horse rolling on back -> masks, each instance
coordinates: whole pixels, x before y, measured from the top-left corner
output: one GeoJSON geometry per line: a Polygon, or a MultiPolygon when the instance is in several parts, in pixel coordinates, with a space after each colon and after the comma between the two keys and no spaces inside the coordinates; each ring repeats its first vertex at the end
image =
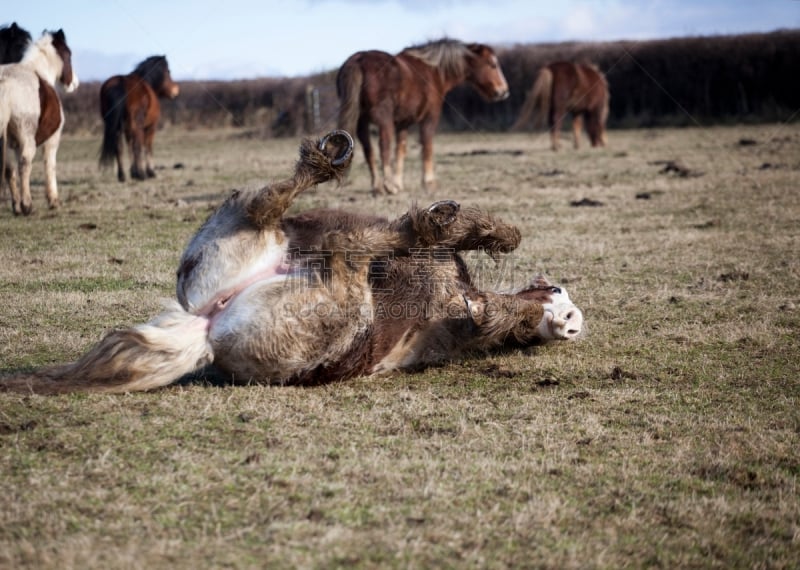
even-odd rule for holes
{"type": "MultiPolygon", "coordinates": [[[[3,139],[2,150],[0,186],[7,180],[11,189],[13,213],[28,215],[32,212],[32,200],[30,190],[30,179],[33,159],[38,146],[43,146],[46,176],[45,185],[49,208],[56,208],[59,204],[56,174],[56,158],[64,119],[61,103],[54,86],[58,80],[69,93],[78,87],[79,81],[72,68],[71,52],[62,29],[55,32],[46,32],[35,42],[28,42],[19,62],[0,65],[0,135],[3,139]],[[17,154],[17,168],[6,168],[6,146],[11,147],[17,154]]],[[[29,34],[14,24],[13,34],[18,38],[29,34]]],[[[6,57],[17,57],[17,52],[6,50],[6,57]]]]}
{"type": "Polygon", "coordinates": [[[352,138],[339,130],[317,141],[304,140],[293,177],[263,188],[233,191],[190,240],[179,262],[176,291],[178,301],[147,323],[109,333],[75,363],[3,378],[0,390],[46,393],[81,391],[116,392],[147,390],[173,383],[183,375],[211,363],[235,383],[317,383],[428,366],[462,356],[465,352],[524,346],[574,338],[582,328],[582,316],[565,291],[539,278],[519,292],[480,291],[473,285],[459,251],[479,249],[497,257],[519,246],[520,231],[476,208],[462,208],[453,201],[439,201],[427,207],[414,207],[395,220],[336,210],[312,210],[288,217],[285,212],[302,191],[331,179],[342,179],[352,156],[352,138]]]}
{"type": "Polygon", "coordinates": [[[364,149],[365,156],[370,172],[373,195],[398,192],[403,189],[403,171],[407,148],[407,134],[410,126],[418,123],[423,165],[422,186],[427,189],[435,184],[433,160],[433,137],[439,121],[445,95],[456,86],[465,82],[473,86],[488,101],[499,101],[509,97],[509,88],[495,53],[489,46],[475,43],[466,44],[450,38],[407,48],[395,56],[376,50],[358,52],[349,57],[339,70],[337,77],[337,92],[340,99],[339,127],[350,132],[355,132],[364,149]],[[370,123],[378,126],[382,175],[378,174],[369,131],[370,123]],[[395,145],[393,166],[391,148],[394,141],[395,145]]]}
{"type": "Polygon", "coordinates": [[[100,166],[110,166],[116,160],[118,181],[125,182],[125,175],[123,165],[123,135],[128,144],[131,156],[130,176],[134,179],[142,180],[155,176],[152,161],[154,138],[160,114],[159,98],[173,99],[179,95],[179,86],[172,80],[166,56],[151,56],[137,65],[134,71],[127,75],[117,75],[108,79],[102,84],[100,92],[100,109],[104,124],[104,132],[100,158],[100,166]]]}
{"type": "Polygon", "coordinates": [[[606,124],[610,96],[606,79],[600,70],[593,64],[575,63],[560,61],[551,63],[541,68],[532,87],[527,95],[518,119],[512,128],[518,130],[530,121],[531,116],[535,113],[537,126],[543,124],[546,117],[551,137],[551,147],[555,152],[560,148],[559,137],[563,120],[569,112],[572,116],[572,124],[574,148],[580,148],[580,132],[584,126],[593,147],[606,145],[606,124]]]}

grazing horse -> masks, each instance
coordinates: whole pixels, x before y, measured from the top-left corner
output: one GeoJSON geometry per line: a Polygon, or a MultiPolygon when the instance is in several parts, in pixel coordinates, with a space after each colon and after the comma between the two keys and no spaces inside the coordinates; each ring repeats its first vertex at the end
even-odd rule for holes
{"type": "Polygon", "coordinates": [[[550,132],[552,150],[557,151],[559,147],[559,135],[563,120],[567,113],[571,113],[573,118],[572,127],[573,131],[574,147],[579,149],[580,141],[580,131],[584,125],[593,147],[606,145],[605,127],[608,113],[609,95],[607,82],[601,71],[593,64],[574,63],[559,61],[547,65],[541,68],[532,87],[528,93],[519,117],[511,129],[519,129],[529,122],[531,115],[537,112],[536,123],[542,125],[546,116],[550,132]]]}
{"type": "Polygon", "coordinates": [[[52,393],[78,391],[119,392],[146,390],[173,383],[182,376],[210,363],[237,383],[317,383],[428,366],[462,356],[466,352],[533,345],[552,340],[574,338],[581,330],[582,316],[565,291],[541,279],[517,294],[476,290],[458,251],[482,249],[495,256],[512,250],[520,243],[520,231],[475,208],[462,208],[453,201],[437,202],[426,208],[414,208],[395,220],[334,210],[313,210],[290,217],[284,215],[295,197],[305,189],[331,179],[342,179],[352,156],[353,140],[344,131],[335,131],[316,142],[304,140],[293,178],[260,189],[235,190],[193,236],[182,256],[177,274],[177,302],[146,324],[111,332],[77,362],[2,379],[0,390],[52,393]]]}
{"type": "Polygon", "coordinates": [[[56,175],[56,156],[64,120],[61,102],[54,88],[56,81],[60,82],[68,93],[78,88],[79,81],[72,68],[71,55],[63,30],[55,32],[46,32],[35,42],[29,43],[19,62],[0,65],[0,134],[3,138],[3,147],[10,146],[17,152],[18,168],[7,170],[5,166],[5,148],[2,153],[0,186],[7,177],[12,195],[12,209],[15,215],[32,213],[32,202],[30,190],[30,178],[33,158],[39,145],[43,146],[46,176],[46,195],[50,209],[59,205],[56,175]],[[17,169],[19,173],[19,186],[17,182],[17,169]]]}
{"type": "Polygon", "coordinates": [[[106,80],[102,85],[100,91],[100,109],[104,124],[104,132],[100,160],[101,166],[109,166],[116,160],[118,181],[125,182],[125,175],[123,165],[123,132],[128,144],[131,156],[130,174],[132,178],[142,180],[155,176],[152,161],[154,137],[160,115],[159,97],[173,99],[179,95],[179,86],[172,80],[166,56],[151,56],[137,65],[133,72],[125,76],[117,75],[106,80]]]}
{"type": "Polygon", "coordinates": [[[358,52],[349,57],[339,70],[337,77],[337,92],[340,99],[339,128],[356,133],[362,145],[371,176],[373,196],[383,193],[396,193],[403,188],[403,170],[407,149],[407,135],[410,125],[419,124],[423,168],[422,185],[427,189],[435,184],[433,161],[433,136],[440,118],[445,95],[456,86],[464,82],[469,83],[487,100],[500,101],[509,97],[509,88],[494,51],[488,46],[480,44],[467,44],[451,39],[444,39],[404,49],[396,56],[376,50],[358,52]],[[370,123],[378,125],[382,179],[378,174],[369,131],[370,123]],[[395,138],[394,168],[391,163],[391,147],[395,138]]]}

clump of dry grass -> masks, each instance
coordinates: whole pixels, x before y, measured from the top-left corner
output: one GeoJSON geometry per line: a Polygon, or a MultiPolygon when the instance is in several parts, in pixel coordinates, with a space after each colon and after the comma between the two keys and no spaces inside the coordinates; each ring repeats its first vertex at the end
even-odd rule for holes
{"type": "MultiPolygon", "coordinates": [[[[218,385],[213,377],[143,395],[42,397],[0,394],[0,478],[4,483],[4,507],[0,512],[0,566],[50,568],[379,566],[584,567],[657,566],[796,567],[800,540],[800,415],[798,214],[797,126],[776,126],[612,132],[609,150],[550,153],[546,135],[439,136],[437,143],[438,192],[427,196],[411,182],[408,194],[373,200],[360,153],[346,187],[323,186],[301,198],[295,209],[326,205],[399,215],[412,200],[454,199],[483,207],[521,227],[523,246],[497,266],[475,255],[470,258],[484,284],[512,287],[540,272],[565,285],[586,316],[589,333],[578,342],[468,360],[420,373],[307,388],[218,385]],[[651,163],[675,160],[703,176],[676,177],[651,163]],[[603,202],[598,208],[570,207],[584,198],[603,202]]],[[[0,368],[2,373],[74,359],[110,328],[140,322],[159,310],[161,298],[172,296],[177,259],[186,240],[231,188],[281,178],[296,160],[296,141],[246,141],[231,131],[169,131],[157,139],[158,179],[122,185],[96,170],[97,139],[66,136],[58,159],[65,206],[56,214],[45,211],[39,163],[34,170],[36,216],[21,220],[2,209],[0,368]]],[[[407,179],[416,179],[421,166],[410,148],[407,179]]]]}

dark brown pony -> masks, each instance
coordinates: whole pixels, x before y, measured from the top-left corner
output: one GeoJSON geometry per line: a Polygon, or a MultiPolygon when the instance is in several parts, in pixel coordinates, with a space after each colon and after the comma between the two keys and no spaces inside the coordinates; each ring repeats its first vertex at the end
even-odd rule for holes
{"type": "Polygon", "coordinates": [[[509,96],[509,88],[495,54],[491,47],[481,44],[465,44],[456,40],[445,39],[407,48],[395,56],[376,50],[358,52],[349,57],[339,70],[337,78],[337,90],[341,103],[339,118],[339,128],[355,133],[363,146],[366,160],[371,173],[373,194],[395,193],[403,188],[403,169],[407,148],[407,132],[410,125],[419,124],[423,166],[422,186],[428,188],[434,185],[433,150],[432,140],[440,117],[445,95],[458,84],[469,83],[488,101],[501,101],[509,96]],[[369,127],[372,122],[378,126],[382,177],[377,173],[375,157],[370,141],[369,127]],[[391,162],[391,151],[392,139],[396,139],[393,168],[391,162]]]}
{"type": "Polygon", "coordinates": [[[118,180],[122,183],[125,179],[123,164],[123,132],[131,154],[131,164],[130,173],[132,178],[141,180],[156,176],[152,164],[153,141],[160,113],[159,97],[173,99],[179,94],[179,86],[172,80],[166,56],[151,56],[139,64],[131,74],[113,76],[104,82],[100,91],[100,108],[104,123],[104,133],[100,159],[101,166],[110,166],[116,158],[118,180]]]}
{"type": "Polygon", "coordinates": [[[559,147],[559,135],[564,117],[569,113],[573,116],[572,128],[575,148],[579,148],[581,130],[584,125],[593,147],[606,145],[605,125],[608,113],[609,95],[607,82],[601,71],[593,64],[574,63],[559,61],[547,65],[541,68],[532,87],[528,93],[519,117],[512,128],[519,129],[529,122],[531,115],[536,111],[536,124],[542,125],[546,116],[551,138],[551,147],[555,152],[559,147]]]}

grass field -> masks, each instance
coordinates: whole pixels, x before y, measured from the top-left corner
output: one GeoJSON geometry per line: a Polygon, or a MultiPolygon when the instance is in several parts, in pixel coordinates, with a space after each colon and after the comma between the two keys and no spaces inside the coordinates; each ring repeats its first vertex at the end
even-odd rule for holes
{"type": "MultiPolygon", "coordinates": [[[[146,394],[43,397],[0,393],[0,568],[292,568],[296,567],[495,568],[798,568],[800,560],[800,124],[611,132],[609,149],[550,152],[546,135],[506,134],[441,135],[435,140],[439,187],[433,195],[420,191],[418,148],[411,144],[405,194],[373,200],[362,155],[357,156],[347,186],[324,185],[300,197],[294,210],[327,205],[398,216],[413,202],[447,198],[481,206],[521,228],[522,246],[497,266],[473,255],[470,260],[485,286],[523,285],[536,272],[566,286],[585,314],[588,334],[577,342],[474,358],[417,374],[361,379],[318,387],[226,386],[199,379],[146,394]],[[665,161],[678,161],[679,172],[667,171],[665,161]]],[[[46,211],[41,162],[34,164],[34,216],[14,219],[6,198],[0,211],[0,375],[75,359],[108,330],[144,321],[159,311],[161,300],[172,296],[178,259],[188,238],[231,189],[285,178],[295,162],[298,140],[257,140],[232,131],[161,131],[156,139],[157,179],[119,185],[113,173],[97,171],[98,138],[66,136],[58,156],[62,209],[46,211]]]]}

